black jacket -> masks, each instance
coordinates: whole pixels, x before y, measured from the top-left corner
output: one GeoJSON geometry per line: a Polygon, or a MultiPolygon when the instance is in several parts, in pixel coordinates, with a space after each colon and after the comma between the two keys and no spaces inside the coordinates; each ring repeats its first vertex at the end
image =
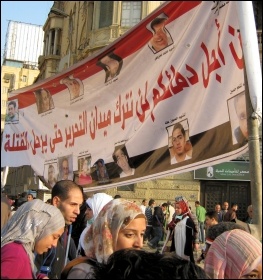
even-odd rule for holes
{"type": "Polygon", "coordinates": [[[153,224],[152,222],[153,227],[163,227],[164,223],[164,215],[161,207],[160,206],[156,206],[155,208],[154,206],[153,220],[153,224]]]}

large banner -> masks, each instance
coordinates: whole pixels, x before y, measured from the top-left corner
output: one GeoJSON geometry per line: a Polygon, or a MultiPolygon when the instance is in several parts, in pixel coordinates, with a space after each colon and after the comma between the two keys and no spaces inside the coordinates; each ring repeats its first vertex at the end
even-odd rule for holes
{"type": "Polygon", "coordinates": [[[132,184],[141,181],[193,170],[234,159],[248,150],[247,137],[248,139],[244,78],[244,68],[237,12],[237,1],[192,1],[186,2],[172,1],[164,4],[106,48],[55,76],[11,93],[8,101],[8,110],[2,143],[1,166],[17,167],[23,165],[31,165],[37,174],[45,179],[49,187],[53,186],[56,180],[71,179],[84,186],[86,192],[132,184]]]}

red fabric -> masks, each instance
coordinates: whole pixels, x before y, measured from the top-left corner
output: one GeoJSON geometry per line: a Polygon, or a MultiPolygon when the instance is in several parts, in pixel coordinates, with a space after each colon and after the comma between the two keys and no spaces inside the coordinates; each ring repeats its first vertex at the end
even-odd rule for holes
{"type": "MultiPolygon", "coordinates": [[[[13,242],[3,246],[1,249],[1,279],[33,279],[33,275],[30,263],[30,261],[24,248],[22,244],[16,243],[13,242]]],[[[40,274],[36,276],[39,279],[44,279],[42,278],[46,275],[40,274]]]]}
{"type": "Polygon", "coordinates": [[[182,210],[182,214],[184,214],[188,212],[189,212],[189,210],[188,206],[185,201],[181,200],[183,201],[179,201],[175,203],[179,205],[179,206],[182,210]]]}

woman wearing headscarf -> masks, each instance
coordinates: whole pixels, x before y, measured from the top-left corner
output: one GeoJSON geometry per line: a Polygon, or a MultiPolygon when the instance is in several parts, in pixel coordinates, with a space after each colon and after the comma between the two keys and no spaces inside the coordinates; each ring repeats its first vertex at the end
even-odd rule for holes
{"type": "MultiPolygon", "coordinates": [[[[191,212],[189,208],[188,202],[185,197],[181,196],[175,198],[175,212],[171,221],[168,226],[170,233],[167,238],[165,243],[167,243],[169,236],[171,236],[172,241],[170,251],[171,252],[175,251],[177,255],[184,259],[192,261],[194,263],[193,249],[194,233],[196,230],[195,225],[191,216],[191,212]]],[[[165,244],[164,247],[163,248],[167,245],[165,244]]]]}
{"type": "Polygon", "coordinates": [[[212,279],[262,279],[262,243],[249,233],[243,230],[237,229],[224,232],[215,239],[208,250],[205,260],[204,269],[208,276],[212,279]]]}
{"type": "Polygon", "coordinates": [[[38,279],[47,278],[46,275],[37,273],[34,261],[35,254],[42,254],[52,247],[57,245],[58,240],[64,230],[65,222],[64,218],[59,209],[38,199],[34,199],[32,201],[24,203],[8,221],[1,231],[1,279],[38,279]]]}
{"type": "Polygon", "coordinates": [[[88,219],[86,228],[83,230],[80,236],[79,242],[79,246],[78,251],[82,248],[84,247],[84,238],[91,225],[94,221],[103,207],[110,201],[114,198],[113,197],[105,193],[99,193],[95,194],[86,200],[87,209],[85,213],[87,216],[91,212],[92,214],[90,219],[88,219]]]}
{"type": "Polygon", "coordinates": [[[7,222],[11,215],[11,206],[9,202],[7,197],[1,194],[1,230],[3,227],[7,222]]]}
{"type": "MultiPolygon", "coordinates": [[[[112,253],[121,249],[131,248],[140,250],[143,246],[143,237],[146,227],[146,218],[139,206],[132,202],[121,198],[117,199],[114,199],[107,203],[102,209],[86,234],[84,238],[84,250],[87,257],[94,260],[94,263],[106,263],[109,257],[112,253]]],[[[66,275],[62,273],[62,277],[69,279],[92,279],[92,266],[86,262],[74,266],[66,275]]]]}

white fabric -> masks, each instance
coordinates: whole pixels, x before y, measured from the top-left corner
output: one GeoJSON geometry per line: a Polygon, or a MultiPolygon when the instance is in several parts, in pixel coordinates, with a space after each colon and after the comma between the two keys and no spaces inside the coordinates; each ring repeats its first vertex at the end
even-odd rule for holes
{"type": "Polygon", "coordinates": [[[132,173],[128,175],[126,173],[122,172],[120,174],[120,178],[121,178],[134,175],[135,174],[135,170],[136,169],[132,168],[132,173]]]}
{"type": "MultiPolygon", "coordinates": [[[[169,217],[167,217],[167,224],[169,224],[172,220],[173,214],[174,216],[175,211],[174,207],[171,205],[167,206],[169,207],[169,217]]],[[[168,209],[167,210],[168,212],[168,209]]]]}
{"type": "Polygon", "coordinates": [[[141,211],[142,209],[143,214],[145,214],[146,206],[142,204],[141,206],[140,204],[141,211]]]}
{"type": "Polygon", "coordinates": [[[190,257],[185,255],[184,252],[186,241],[186,222],[188,218],[188,216],[186,216],[182,221],[178,222],[174,230],[174,234],[175,250],[177,255],[184,259],[189,260],[190,260],[190,257]]]}
{"type": "MultiPolygon", "coordinates": [[[[113,197],[105,193],[96,193],[98,194],[94,194],[90,199],[89,197],[86,201],[86,204],[92,209],[93,213],[93,221],[95,220],[101,210],[107,203],[113,199],[113,197]]],[[[87,226],[82,232],[80,236],[79,243],[82,248],[83,248],[84,241],[84,237],[89,228],[90,228],[91,224],[87,224],[87,226]]]]}
{"type": "MultiPolygon", "coordinates": [[[[175,157],[174,156],[171,160],[171,164],[173,164],[177,163],[177,161],[175,157]]],[[[191,157],[186,154],[184,161],[185,160],[191,159],[191,157]]]]}

